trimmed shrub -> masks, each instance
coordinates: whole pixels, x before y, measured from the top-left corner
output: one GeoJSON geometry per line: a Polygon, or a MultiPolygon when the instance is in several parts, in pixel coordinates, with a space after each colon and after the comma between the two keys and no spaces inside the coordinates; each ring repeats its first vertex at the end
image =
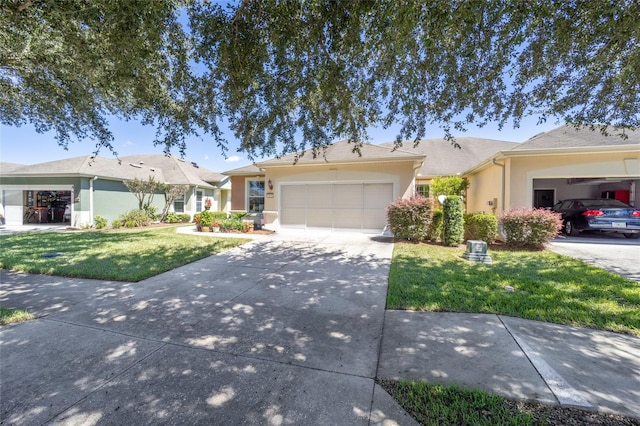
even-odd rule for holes
{"type": "Polygon", "coordinates": [[[488,243],[491,243],[495,241],[498,235],[498,220],[494,215],[487,213],[470,213],[464,215],[464,234],[466,240],[482,240],[488,243]]]}
{"type": "Polygon", "coordinates": [[[185,213],[181,213],[179,214],[174,212],[170,212],[165,215],[164,222],[167,223],[187,223],[189,222],[191,218],[189,214],[185,213]]]}
{"type": "Polygon", "coordinates": [[[213,220],[219,222],[228,218],[228,216],[226,212],[222,211],[213,211],[215,212],[211,212],[213,220]]]}
{"type": "Polygon", "coordinates": [[[179,223],[186,223],[190,222],[191,218],[190,214],[186,213],[182,213],[178,214],[179,223]]]}
{"type": "Polygon", "coordinates": [[[159,217],[158,210],[159,209],[155,206],[147,206],[142,210],[145,211],[151,222],[152,221],[157,221],[159,217]]]}
{"type": "Polygon", "coordinates": [[[387,207],[387,215],[389,227],[394,234],[396,238],[419,241],[426,240],[431,221],[431,217],[432,203],[430,199],[420,196],[416,196],[408,199],[398,199],[387,207]]]}
{"type": "Polygon", "coordinates": [[[446,246],[456,246],[462,243],[464,239],[464,219],[463,214],[464,208],[462,198],[456,195],[448,195],[443,204],[443,244],[446,246]]]}
{"type": "Polygon", "coordinates": [[[213,216],[212,212],[206,210],[199,213],[202,227],[205,228],[211,227],[211,226],[213,222],[213,216]]]}
{"type": "Polygon", "coordinates": [[[231,230],[242,231],[243,229],[242,219],[240,218],[236,218],[232,217],[230,218],[221,220],[220,223],[220,228],[223,230],[231,230]]]}
{"type": "Polygon", "coordinates": [[[118,219],[114,219],[112,222],[112,228],[117,229],[121,228],[123,224],[122,225],[122,221],[118,219]]]}
{"type": "Polygon", "coordinates": [[[443,219],[443,213],[442,208],[437,208],[433,210],[431,221],[428,229],[427,236],[428,240],[433,242],[442,241],[443,219]]]}
{"type": "Polygon", "coordinates": [[[544,209],[521,208],[508,211],[503,213],[500,218],[503,229],[506,235],[506,244],[514,246],[529,246],[535,248],[541,248],[558,234],[562,226],[562,222],[560,214],[544,209]]]}
{"type": "Polygon", "coordinates": [[[100,229],[104,228],[107,224],[108,223],[107,219],[99,215],[96,215],[94,218],[94,226],[96,229],[100,229]]]}
{"type": "Polygon", "coordinates": [[[137,210],[132,210],[123,214],[118,218],[124,226],[129,228],[138,227],[148,226],[152,222],[152,218],[149,215],[147,211],[143,210],[139,210],[135,209],[137,210]]]}

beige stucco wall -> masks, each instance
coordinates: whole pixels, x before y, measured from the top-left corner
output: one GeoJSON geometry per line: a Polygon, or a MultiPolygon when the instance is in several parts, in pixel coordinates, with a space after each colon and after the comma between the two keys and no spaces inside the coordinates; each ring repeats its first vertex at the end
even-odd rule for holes
{"type": "Polygon", "coordinates": [[[502,209],[502,168],[494,165],[474,175],[469,177],[469,186],[466,193],[467,197],[466,202],[467,212],[482,212],[498,214],[502,209]],[[490,201],[493,205],[489,205],[490,201]]]}
{"type": "MultiPolygon", "coordinates": [[[[320,183],[393,183],[393,198],[413,196],[415,171],[413,161],[398,162],[372,163],[340,165],[331,164],[315,166],[296,166],[267,169],[265,179],[268,183],[270,179],[273,185],[273,191],[266,187],[265,210],[265,223],[274,229],[279,226],[278,213],[280,207],[279,192],[282,184],[309,183],[307,182],[320,183]]],[[[236,185],[234,181],[232,194],[235,201],[236,185]]]]}
{"type": "MultiPolygon", "coordinates": [[[[504,202],[501,202],[501,167],[492,165],[474,174],[467,176],[471,182],[468,192],[467,208],[468,212],[491,211],[486,203],[493,198],[498,198],[498,205],[494,212],[498,215],[504,210],[521,207],[532,207],[534,200],[534,189],[556,189],[556,199],[570,197],[598,197],[601,189],[610,190],[611,185],[589,187],[585,186],[567,186],[567,178],[587,178],[598,177],[619,178],[636,182],[640,177],[640,153],[628,152],[624,153],[613,153],[553,155],[530,157],[515,157],[504,159],[498,163],[504,164],[505,181],[504,202]],[[545,181],[539,179],[550,179],[545,181]]],[[[640,205],[640,195],[636,189],[635,204],[640,205]]],[[[626,187],[630,184],[626,182],[622,185],[626,187]]]]}

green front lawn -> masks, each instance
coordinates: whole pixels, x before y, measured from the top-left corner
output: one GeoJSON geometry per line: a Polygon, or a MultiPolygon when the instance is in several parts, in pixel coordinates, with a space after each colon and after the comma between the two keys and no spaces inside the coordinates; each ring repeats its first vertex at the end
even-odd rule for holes
{"type": "MultiPolygon", "coordinates": [[[[489,250],[494,262],[490,266],[461,259],[464,249],[433,245],[396,242],[391,266],[387,304],[387,309],[401,309],[500,314],[529,319],[607,330],[640,336],[640,284],[570,258],[547,252],[489,250]],[[513,287],[513,291],[506,291],[507,286],[513,287]]],[[[393,380],[380,380],[380,385],[422,425],[454,424],[465,425],[529,425],[562,424],[624,425],[635,424],[635,420],[615,415],[589,412],[554,405],[530,404],[509,400],[484,391],[462,389],[456,386],[444,386],[421,381],[393,380]]]]}
{"type": "Polygon", "coordinates": [[[1,236],[0,268],[33,273],[85,278],[136,282],[246,243],[249,239],[210,237],[206,236],[178,234],[175,227],[140,230],[131,230],[52,233],[39,232],[14,234],[1,236]]]}
{"type": "Polygon", "coordinates": [[[395,246],[390,274],[387,309],[400,309],[501,314],[528,319],[606,330],[640,336],[640,284],[571,258],[548,252],[512,251],[489,250],[494,262],[491,266],[462,260],[463,248],[450,248],[437,245],[404,243],[398,242],[395,246]],[[513,287],[513,291],[504,290],[506,286],[513,287]]]}

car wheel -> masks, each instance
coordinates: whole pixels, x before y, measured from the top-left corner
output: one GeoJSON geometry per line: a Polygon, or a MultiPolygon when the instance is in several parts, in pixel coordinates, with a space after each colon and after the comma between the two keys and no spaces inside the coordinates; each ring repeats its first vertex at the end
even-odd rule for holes
{"type": "Polygon", "coordinates": [[[567,220],[564,225],[564,231],[566,235],[575,236],[579,234],[578,230],[576,230],[572,221],[571,220],[567,220]]]}
{"type": "Polygon", "coordinates": [[[640,233],[625,233],[624,236],[625,237],[629,239],[639,239],[640,237],[640,233]]]}

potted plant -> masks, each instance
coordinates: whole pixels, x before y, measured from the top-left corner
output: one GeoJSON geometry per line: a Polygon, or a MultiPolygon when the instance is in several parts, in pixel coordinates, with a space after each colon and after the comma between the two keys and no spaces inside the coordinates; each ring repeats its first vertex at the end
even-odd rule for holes
{"type": "Polygon", "coordinates": [[[220,222],[215,220],[214,220],[211,225],[211,228],[213,232],[219,232],[220,230],[220,222]]]}
{"type": "Polygon", "coordinates": [[[201,225],[203,229],[209,230],[211,229],[213,220],[213,216],[212,212],[208,211],[204,211],[200,213],[201,221],[201,225]]]}
{"type": "Polygon", "coordinates": [[[212,203],[211,198],[206,198],[205,201],[205,210],[210,210],[212,203]]]}
{"type": "Polygon", "coordinates": [[[194,216],[194,221],[196,226],[196,230],[197,232],[201,232],[202,230],[202,220],[201,215],[200,213],[196,213],[194,216]]]}

